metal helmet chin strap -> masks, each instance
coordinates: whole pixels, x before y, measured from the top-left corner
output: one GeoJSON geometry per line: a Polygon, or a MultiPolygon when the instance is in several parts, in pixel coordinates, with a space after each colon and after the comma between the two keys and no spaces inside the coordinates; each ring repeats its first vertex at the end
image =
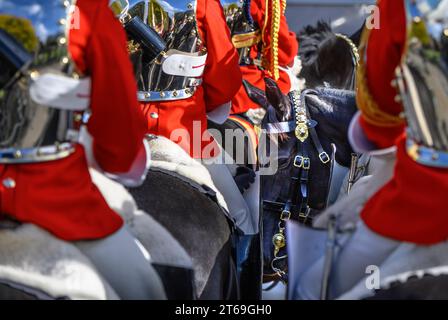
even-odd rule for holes
{"type": "Polygon", "coordinates": [[[272,240],[274,248],[274,258],[271,262],[271,267],[282,281],[286,281],[286,270],[282,270],[276,266],[277,262],[287,258],[287,254],[279,255],[281,249],[286,246],[286,242],[285,231],[286,223],[294,214],[304,223],[309,221],[310,208],[308,204],[309,198],[309,174],[311,166],[311,161],[309,157],[309,152],[313,147],[317,150],[320,161],[324,164],[328,164],[334,160],[323,148],[315,129],[318,124],[315,120],[311,119],[305,100],[306,94],[318,94],[315,90],[308,89],[301,94],[297,91],[290,92],[288,96],[290,100],[294,113],[294,121],[281,122],[277,123],[268,123],[264,128],[268,134],[288,133],[294,132],[297,139],[297,153],[294,158],[287,200],[283,203],[263,200],[264,206],[274,211],[280,212],[280,220],[278,224],[278,232],[274,235],[272,240]]]}

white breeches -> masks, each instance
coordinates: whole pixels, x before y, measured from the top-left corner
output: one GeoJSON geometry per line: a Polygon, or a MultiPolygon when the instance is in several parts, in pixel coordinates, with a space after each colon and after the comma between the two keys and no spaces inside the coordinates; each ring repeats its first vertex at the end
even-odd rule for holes
{"type": "MultiPolygon", "coordinates": [[[[238,188],[233,177],[236,166],[230,156],[221,147],[221,153],[217,158],[213,159],[218,161],[213,161],[210,159],[200,161],[209,172],[215,186],[223,196],[228,207],[230,216],[235,220],[237,226],[244,234],[249,235],[257,234],[259,232],[258,221],[259,217],[258,210],[250,209],[245,199],[238,188]]],[[[250,189],[244,192],[248,194],[250,189]]]]}

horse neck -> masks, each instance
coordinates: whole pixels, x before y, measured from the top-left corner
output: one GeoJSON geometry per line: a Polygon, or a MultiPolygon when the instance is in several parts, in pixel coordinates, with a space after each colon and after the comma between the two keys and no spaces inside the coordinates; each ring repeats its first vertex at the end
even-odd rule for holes
{"type": "MultiPolygon", "coordinates": [[[[317,121],[316,131],[318,135],[322,140],[327,141],[330,145],[333,144],[336,146],[336,158],[339,164],[346,166],[350,166],[350,156],[353,151],[348,141],[347,137],[348,127],[356,108],[354,107],[347,106],[343,108],[338,106],[338,103],[333,103],[329,102],[328,104],[331,105],[331,109],[324,109],[325,105],[314,105],[314,107],[309,106],[308,109],[309,110],[311,119],[317,121]]],[[[332,150],[325,150],[328,152],[332,150]]]]}

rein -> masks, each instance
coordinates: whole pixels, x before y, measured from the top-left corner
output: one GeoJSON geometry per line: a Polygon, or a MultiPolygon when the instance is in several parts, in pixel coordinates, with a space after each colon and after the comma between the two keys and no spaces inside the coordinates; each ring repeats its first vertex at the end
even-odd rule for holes
{"type": "Polygon", "coordinates": [[[280,212],[280,220],[278,224],[278,231],[273,237],[272,241],[274,248],[274,258],[271,263],[271,267],[275,273],[274,275],[268,275],[268,277],[277,276],[281,281],[286,282],[286,271],[277,267],[275,263],[287,258],[287,255],[279,255],[281,249],[286,246],[285,230],[287,221],[294,215],[304,222],[308,221],[310,212],[310,208],[308,204],[309,196],[309,174],[311,166],[311,161],[309,157],[309,152],[313,147],[318,153],[318,157],[323,164],[326,164],[333,160],[323,148],[315,129],[318,123],[311,118],[305,100],[306,94],[318,94],[315,90],[310,89],[302,92],[302,94],[296,91],[289,93],[288,96],[293,107],[295,121],[291,121],[265,124],[265,128],[268,134],[280,133],[289,133],[294,132],[297,139],[297,152],[294,158],[287,200],[283,203],[263,200],[263,206],[269,210],[276,212],[280,212]]]}

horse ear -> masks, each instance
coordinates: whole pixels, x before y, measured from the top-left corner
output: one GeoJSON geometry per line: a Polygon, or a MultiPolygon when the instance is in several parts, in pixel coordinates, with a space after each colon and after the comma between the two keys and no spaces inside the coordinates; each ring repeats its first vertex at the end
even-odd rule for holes
{"type": "Polygon", "coordinates": [[[281,118],[287,118],[290,107],[289,100],[281,91],[277,84],[273,79],[269,78],[264,79],[266,86],[266,95],[269,102],[276,110],[281,118]]]}
{"type": "Polygon", "coordinates": [[[352,42],[357,46],[355,47],[359,47],[361,41],[361,37],[365,27],[366,22],[364,22],[360,28],[353,34],[349,37],[352,42]]]}
{"type": "Polygon", "coordinates": [[[259,105],[264,109],[267,110],[269,106],[269,103],[266,97],[266,95],[264,91],[256,87],[251,84],[246,80],[243,80],[243,85],[245,89],[247,94],[251,100],[259,105]]]}

